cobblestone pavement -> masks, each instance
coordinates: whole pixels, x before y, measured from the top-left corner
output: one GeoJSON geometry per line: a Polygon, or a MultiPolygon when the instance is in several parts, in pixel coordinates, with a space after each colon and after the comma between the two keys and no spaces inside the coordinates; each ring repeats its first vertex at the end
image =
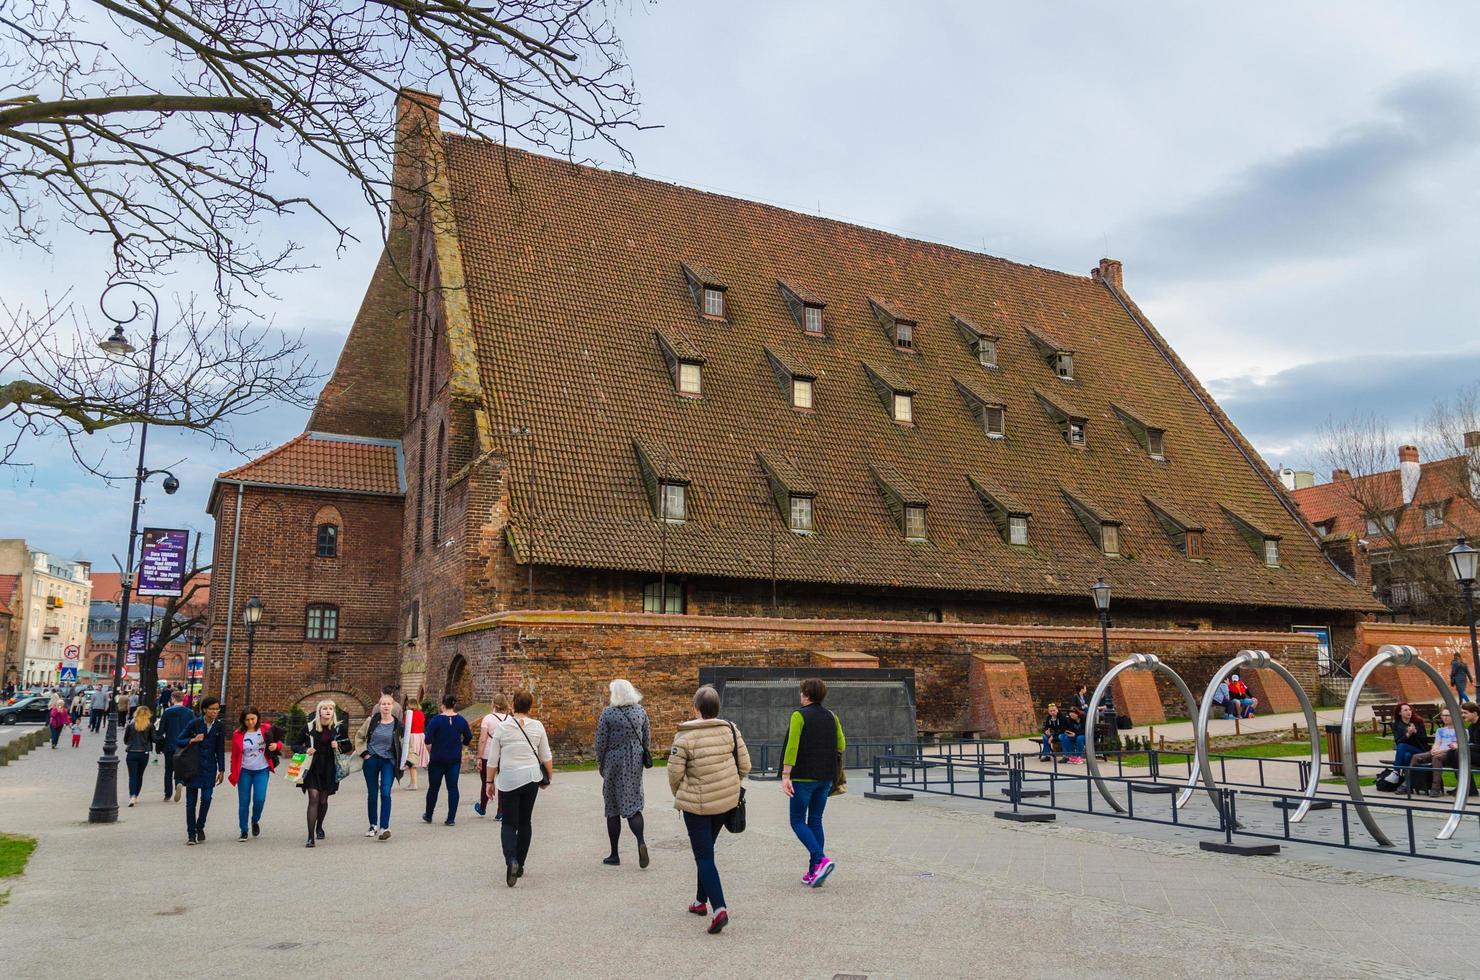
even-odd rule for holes
{"type": "Polygon", "coordinates": [[[35,834],[42,842],[0,913],[1,974],[24,978],[75,977],[84,964],[104,964],[112,975],[443,976],[510,971],[526,976],[760,977],[909,976],[1303,976],[1472,975],[1459,942],[1480,912],[1480,889],[1285,860],[1242,860],[1198,852],[1186,842],[1149,840],[1066,825],[1030,828],[992,819],[987,805],[943,798],[887,803],[863,799],[864,780],[828,805],[829,848],[840,868],[824,889],[800,886],[803,855],[789,828],[777,783],[751,783],[750,831],[721,841],[718,854],[733,917],[729,930],[714,938],[683,908],[692,897],[694,868],[660,768],[649,774],[647,819],[654,864],[640,871],[628,837],[621,868],[600,865],[606,847],[597,774],[564,772],[540,799],[528,876],[513,890],[502,884],[497,825],[466,807],[473,780],[464,777],[464,804],[455,828],[420,823],[422,796],[397,789],[391,841],[364,839],[364,786],[356,773],[332,802],[326,842],[303,849],[303,797],[279,778],[271,786],[262,838],[237,843],[235,791],[223,784],[211,815],[209,844],[185,848],[182,805],[160,803],[160,769],[151,767],[142,804],[108,827],[85,824],[97,753],[93,751],[37,752],[0,771],[0,830],[35,834]]]}

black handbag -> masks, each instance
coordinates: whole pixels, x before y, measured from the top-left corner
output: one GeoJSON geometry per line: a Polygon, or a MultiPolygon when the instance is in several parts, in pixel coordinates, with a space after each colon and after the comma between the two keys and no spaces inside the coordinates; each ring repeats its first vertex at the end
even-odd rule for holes
{"type": "MultiPolygon", "coordinates": [[[[725,816],[724,828],[733,834],[739,834],[744,832],[746,828],[746,791],[742,784],[739,790],[739,799],[737,805],[725,816]]],[[[740,774],[740,769],[738,761],[738,736],[733,723],[728,723],[732,731],[732,752],[738,777],[740,774]]]]}
{"type": "Polygon", "coordinates": [[[173,768],[174,781],[181,783],[187,783],[199,776],[201,769],[200,753],[201,743],[188,744],[174,753],[173,768]]]}
{"type": "Polygon", "coordinates": [[[639,743],[641,752],[641,764],[644,769],[649,769],[653,767],[653,761],[650,750],[646,742],[642,738],[640,730],[632,724],[630,716],[627,721],[639,743]]]}

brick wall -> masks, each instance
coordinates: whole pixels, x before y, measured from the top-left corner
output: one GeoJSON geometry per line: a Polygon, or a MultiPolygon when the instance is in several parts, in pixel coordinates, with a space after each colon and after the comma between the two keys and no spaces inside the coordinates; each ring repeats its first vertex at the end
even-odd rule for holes
{"type": "MultiPolygon", "coordinates": [[[[919,725],[929,729],[973,729],[982,715],[973,702],[972,666],[977,655],[1016,657],[1024,664],[1034,717],[1052,700],[1063,700],[1076,682],[1099,676],[1099,630],[1081,628],[827,620],[801,620],[572,612],[514,612],[495,614],[455,626],[440,637],[427,673],[444,676],[455,657],[467,663],[474,697],[486,701],[494,692],[529,688],[562,756],[588,754],[596,720],[612,677],[627,677],[644,692],[658,746],[666,745],[676,725],[689,717],[689,704],[701,666],[806,665],[818,650],[860,653],[877,658],[879,666],[915,670],[919,725]]],[[[1267,649],[1313,691],[1316,683],[1315,642],[1311,637],[1289,634],[1113,629],[1112,655],[1152,651],[1178,670],[1198,695],[1214,670],[1242,648],[1267,649]]],[[[1170,683],[1154,683],[1166,715],[1184,715],[1187,711],[1170,683]]]]}
{"type": "Polygon", "coordinates": [[[333,695],[354,716],[362,715],[375,700],[382,685],[398,680],[400,663],[396,640],[396,605],[399,582],[401,498],[299,491],[248,486],[244,491],[240,546],[237,557],[234,609],[228,608],[236,501],[236,486],[223,485],[217,503],[214,565],[218,587],[212,589],[204,687],[207,693],[219,695],[227,619],[234,618],[226,701],[229,715],[242,705],[247,665],[247,634],[239,619],[242,606],[255,594],[265,607],[256,631],[252,662],[252,699],[260,709],[271,714],[300,702],[333,695]],[[305,640],[306,607],[311,603],[328,603],[339,607],[339,638],[333,641],[305,640]],[[316,558],[316,524],[336,514],[341,523],[337,559],[316,558]]]}
{"type": "MultiPolygon", "coordinates": [[[[1468,628],[1458,627],[1386,623],[1364,623],[1357,626],[1358,644],[1350,663],[1353,676],[1385,645],[1400,645],[1413,646],[1420,656],[1438,670],[1447,682],[1452,657],[1457,653],[1466,664],[1472,663],[1468,628]]],[[[1369,687],[1385,692],[1395,700],[1417,703],[1435,702],[1440,698],[1432,682],[1416,667],[1383,666],[1377,669],[1369,682],[1369,687]]],[[[1472,698],[1475,689],[1472,683],[1469,689],[1472,698]]]]}

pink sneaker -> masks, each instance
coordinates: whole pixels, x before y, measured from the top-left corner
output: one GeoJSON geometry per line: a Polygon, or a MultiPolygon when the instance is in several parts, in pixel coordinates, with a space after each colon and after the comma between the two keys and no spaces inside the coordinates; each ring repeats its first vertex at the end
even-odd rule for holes
{"type": "Polygon", "coordinates": [[[829,858],[824,856],[817,866],[813,874],[813,879],[811,883],[811,887],[820,887],[835,868],[834,862],[829,858]]]}
{"type": "Polygon", "coordinates": [[[802,875],[801,881],[804,885],[810,887],[813,885],[815,878],[815,871],[810,871],[803,876],[802,875]]]}

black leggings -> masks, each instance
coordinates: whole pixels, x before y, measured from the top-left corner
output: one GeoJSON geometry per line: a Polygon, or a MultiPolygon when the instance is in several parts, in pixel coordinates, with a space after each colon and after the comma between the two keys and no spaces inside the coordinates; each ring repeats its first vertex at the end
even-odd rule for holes
{"type": "Polygon", "coordinates": [[[536,781],[510,791],[500,791],[499,795],[504,816],[501,831],[502,848],[506,865],[517,862],[522,867],[525,863],[530,846],[532,834],[531,820],[533,810],[540,788],[536,781]]]}
{"type": "MultiPolygon", "coordinates": [[[[609,816],[607,820],[607,830],[609,838],[612,856],[617,856],[621,830],[621,818],[617,816],[609,816]]],[[[640,846],[644,844],[644,819],[642,813],[639,811],[626,818],[630,829],[640,846]]]]}
{"type": "Polygon", "coordinates": [[[329,795],[326,791],[310,788],[306,790],[308,799],[307,812],[307,831],[309,837],[313,837],[315,833],[323,831],[323,823],[327,812],[329,795]]]}

